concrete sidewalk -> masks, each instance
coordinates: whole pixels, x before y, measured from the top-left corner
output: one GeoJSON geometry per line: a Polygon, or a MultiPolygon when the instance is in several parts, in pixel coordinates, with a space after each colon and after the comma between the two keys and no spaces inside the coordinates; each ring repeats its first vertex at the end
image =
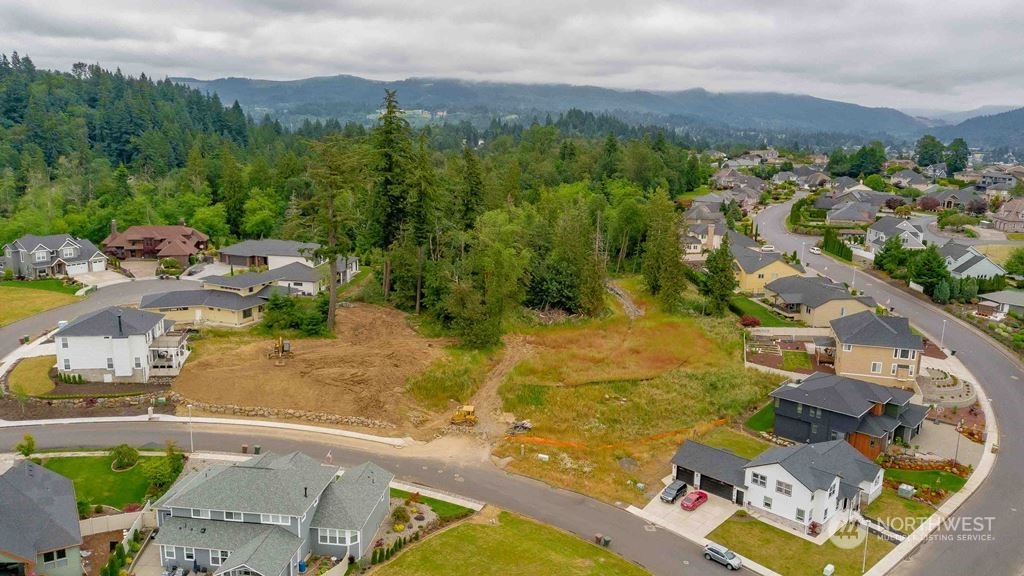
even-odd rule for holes
{"type": "Polygon", "coordinates": [[[0,360],[0,377],[3,377],[7,372],[13,368],[14,364],[24,358],[52,355],[56,355],[56,346],[54,342],[47,342],[57,330],[53,330],[45,335],[27,344],[21,346],[0,360]]]}

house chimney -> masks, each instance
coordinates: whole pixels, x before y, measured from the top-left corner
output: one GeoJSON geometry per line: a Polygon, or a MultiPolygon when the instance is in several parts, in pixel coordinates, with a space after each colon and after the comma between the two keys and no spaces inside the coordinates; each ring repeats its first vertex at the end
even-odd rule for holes
{"type": "Polygon", "coordinates": [[[118,333],[119,337],[124,337],[123,328],[122,314],[120,310],[116,313],[118,328],[118,333]]]}
{"type": "Polygon", "coordinates": [[[116,219],[112,219],[111,222],[110,226],[110,230],[111,234],[117,234],[118,232],[118,228],[116,219]]]}

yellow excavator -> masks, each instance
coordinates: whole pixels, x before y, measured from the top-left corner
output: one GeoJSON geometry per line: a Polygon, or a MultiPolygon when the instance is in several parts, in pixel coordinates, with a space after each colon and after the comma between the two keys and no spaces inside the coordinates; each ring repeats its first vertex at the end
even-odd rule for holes
{"type": "Polygon", "coordinates": [[[457,408],[450,421],[454,425],[475,426],[477,423],[477,416],[475,413],[475,407],[471,405],[462,405],[457,408]]]}
{"type": "Polygon", "coordinates": [[[283,363],[284,359],[293,357],[293,354],[290,341],[282,339],[284,337],[279,337],[272,350],[268,354],[268,358],[277,360],[279,363],[283,363]]]}

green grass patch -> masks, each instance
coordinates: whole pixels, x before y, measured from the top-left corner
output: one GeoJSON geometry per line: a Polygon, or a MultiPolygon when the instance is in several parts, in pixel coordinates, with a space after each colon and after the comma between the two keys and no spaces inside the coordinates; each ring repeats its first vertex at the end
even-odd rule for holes
{"type": "Polygon", "coordinates": [[[63,280],[52,278],[45,279],[18,281],[19,280],[0,281],[0,287],[6,287],[41,290],[73,295],[84,286],[80,285],[71,285],[65,284],[63,280]]]}
{"type": "Polygon", "coordinates": [[[697,440],[702,443],[717,448],[728,450],[737,455],[748,459],[752,459],[772,446],[769,443],[758,438],[724,427],[718,427],[697,440]]]}
{"type": "Polygon", "coordinates": [[[111,471],[112,456],[98,456],[94,457],[74,457],[52,458],[44,460],[45,467],[73,480],[77,499],[92,504],[102,504],[121,509],[127,504],[145,502],[149,482],[142,471],[142,466],[138,465],[126,471],[118,472],[111,471]]]}
{"type": "Polygon", "coordinates": [[[1008,240],[1017,241],[1024,241],[1024,233],[1007,233],[1006,236],[1008,240]]]}
{"type": "Polygon", "coordinates": [[[729,306],[730,310],[739,317],[750,316],[757,318],[761,322],[761,326],[768,327],[788,327],[799,326],[799,323],[780,317],[764,307],[744,296],[736,296],[730,299],[729,306]]]}
{"type": "Polygon", "coordinates": [[[885,488],[876,500],[862,510],[865,515],[888,525],[892,519],[899,519],[896,527],[905,533],[908,526],[920,526],[921,522],[911,522],[905,519],[913,518],[921,520],[930,516],[936,511],[926,504],[915,500],[902,498],[893,489],[885,488]]]}
{"type": "Polygon", "coordinates": [[[774,405],[770,402],[757,412],[746,421],[745,425],[755,431],[764,432],[772,431],[774,428],[774,405]]]}
{"type": "MultiPolygon", "coordinates": [[[[707,535],[708,539],[728,547],[744,557],[786,576],[819,576],[827,564],[834,565],[836,574],[860,574],[864,552],[863,545],[852,549],[841,549],[828,540],[820,546],[748,516],[734,516],[707,535]]],[[[875,536],[870,536],[867,541],[867,566],[871,567],[894,548],[894,544],[875,536]]]]}
{"type": "Polygon", "coordinates": [[[782,363],[782,370],[793,371],[799,369],[808,369],[812,368],[811,358],[806,352],[786,350],[782,351],[783,356],[782,363]]]}
{"type": "Polygon", "coordinates": [[[56,363],[56,356],[42,356],[21,359],[8,377],[8,384],[12,392],[29,396],[36,396],[44,394],[54,389],[55,385],[49,377],[49,371],[56,363]]]}
{"type": "Polygon", "coordinates": [[[76,297],[70,294],[51,290],[22,287],[22,285],[33,284],[40,281],[18,283],[17,287],[8,282],[4,282],[0,287],[0,299],[5,305],[0,306],[0,327],[47,310],[55,308],[78,301],[76,297]],[[10,305],[6,303],[16,303],[16,305],[10,305]]]}
{"type": "Polygon", "coordinates": [[[569,534],[506,512],[500,512],[495,524],[467,522],[433,536],[401,553],[397,558],[374,571],[381,576],[486,576],[490,575],[515,576],[530,576],[538,574],[558,574],[562,576],[642,576],[650,573],[602,548],[569,534]]]}
{"type": "MultiPolygon", "coordinates": [[[[473,510],[456,504],[421,495],[418,500],[425,505],[430,507],[438,516],[440,520],[445,522],[459,519],[473,515],[473,510]]],[[[393,498],[407,499],[412,493],[398,489],[390,488],[390,496],[393,498]]]]}
{"type": "Polygon", "coordinates": [[[439,359],[429,366],[425,372],[410,380],[408,390],[415,399],[429,408],[439,410],[446,408],[450,399],[462,404],[469,400],[486,377],[490,363],[488,361],[489,355],[485,352],[454,347],[448,347],[448,357],[439,359]]]}
{"type": "Polygon", "coordinates": [[[959,491],[963,487],[966,482],[965,478],[944,471],[934,470],[928,471],[885,469],[885,478],[901,483],[903,483],[918,487],[928,486],[936,488],[941,488],[953,492],[959,491]]]}

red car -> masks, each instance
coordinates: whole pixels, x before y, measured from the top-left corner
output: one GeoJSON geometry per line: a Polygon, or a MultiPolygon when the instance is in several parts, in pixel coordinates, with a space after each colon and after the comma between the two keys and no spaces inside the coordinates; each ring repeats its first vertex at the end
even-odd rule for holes
{"type": "Polygon", "coordinates": [[[694,510],[704,503],[708,500],[708,496],[706,492],[698,490],[690,493],[681,501],[681,508],[690,511],[694,510]]]}

